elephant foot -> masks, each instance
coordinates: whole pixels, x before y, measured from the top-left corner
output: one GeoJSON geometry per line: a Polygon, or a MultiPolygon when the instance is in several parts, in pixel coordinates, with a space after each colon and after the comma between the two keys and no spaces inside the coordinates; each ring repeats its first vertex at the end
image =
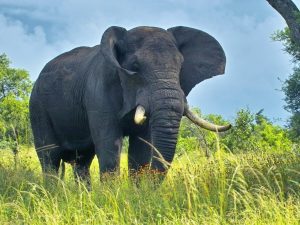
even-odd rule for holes
{"type": "Polygon", "coordinates": [[[147,164],[139,169],[138,171],[134,170],[130,171],[130,179],[139,189],[143,184],[149,185],[155,189],[156,189],[161,185],[164,180],[167,173],[167,171],[160,171],[156,169],[151,169],[151,168],[150,164],[147,164]]]}

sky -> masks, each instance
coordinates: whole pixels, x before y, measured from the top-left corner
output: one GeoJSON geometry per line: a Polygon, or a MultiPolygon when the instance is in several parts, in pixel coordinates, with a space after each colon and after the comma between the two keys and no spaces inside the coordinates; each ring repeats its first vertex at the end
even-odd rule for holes
{"type": "MultiPolygon", "coordinates": [[[[103,33],[108,27],[115,25],[129,29],[139,26],[154,26],[166,29],[172,27],[181,25],[200,29],[214,36],[221,44],[225,52],[227,60],[225,75],[213,77],[197,85],[188,96],[189,105],[199,107],[204,114],[219,114],[229,120],[233,120],[237,112],[243,108],[248,108],[254,113],[264,109],[263,113],[274,122],[284,125],[290,115],[283,109],[284,103],[284,94],[280,90],[283,82],[292,72],[293,65],[289,56],[282,51],[283,47],[281,43],[272,41],[271,36],[275,31],[282,29],[286,26],[285,22],[279,14],[264,0],[146,0],[88,0],[43,0],[0,0],[0,54],[5,53],[10,59],[13,67],[25,69],[30,73],[30,77],[34,81],[46,63],[58,55],[79,46],[93,46],[99,44],[103,33]]],[[[299,8],[300,0],[293,0],[299,8]]]]}

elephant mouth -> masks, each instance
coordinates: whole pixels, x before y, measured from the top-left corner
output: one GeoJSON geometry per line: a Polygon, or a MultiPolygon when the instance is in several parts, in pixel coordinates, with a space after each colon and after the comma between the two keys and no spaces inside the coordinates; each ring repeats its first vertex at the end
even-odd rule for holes
{"type": "MultiPolygon", "coordinates": [[[[204,120],[204,119],[199,117],[190,110],[187,104],[185,104],[184,109],[184,113],[183,115],[185,116],[192,121],[192,122],[200,127],[210,131],[217,132],[224,132],[228,130],[232,127],[231,124],[228,124],[223,126],[217,125],[208,121],[204,120]]],[[[139,125],[143,125],[147,118],[145,115],[146,112],[144,107],[142,105],[138,105],[135,112],[134,119],[135,124],[139,125]]]]}

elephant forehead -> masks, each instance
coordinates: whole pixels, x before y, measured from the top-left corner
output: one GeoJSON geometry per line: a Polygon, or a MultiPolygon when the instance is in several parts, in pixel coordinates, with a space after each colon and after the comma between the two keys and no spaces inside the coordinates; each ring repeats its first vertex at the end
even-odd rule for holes
{"type": "Polygon", "coordinates": [[[128,34],[135,35],[147,35],[158,32],[163,32],[161,33],[167,32],[167,31],[161,28],[156,27],[140,26],[141,27],[137,27],[132,29],[128,31],[128,34]]]}
{"type": "Polygon", "coordinates": [[[140,27],[132,29],[128,32],[127,37],[127,43],[129,47],[135,47],[139,48],[145,44],[150,44],[148,43],[156,44],[161,45],[159,44],[167,43],[171,44],[173,42],[172,37],[166,30],[160,28],[152,27],[140,27]]]}

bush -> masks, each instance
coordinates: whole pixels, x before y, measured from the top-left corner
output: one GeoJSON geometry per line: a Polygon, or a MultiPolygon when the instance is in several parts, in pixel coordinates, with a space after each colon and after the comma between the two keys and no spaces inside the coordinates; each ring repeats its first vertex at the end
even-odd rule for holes
{"type": "Polygon", "coordinates": [[[29,102],[29,95],[31,91],[32,86],[32,82],[30,81],[29,74],[25,70],[12,68],[11,69],[9,60],[5,54],[1,54],[0,57],[0,134],[1,144],[0,148],[10,148],[10,146],[14,146],[20,144],[32,144],[32,139],[31,130],[29,124],[29,112],[28,108],[29,102]]]}
{"type": "MultiPolygon", "coordinates": [[[[199,128],[190,122],[187,118],[183,118],[180,129],[178,144],[178,152],[187,151],[191,151],[199,146],[203,149],[213,151],[218,149],[218,144],[220,144],[229,151],[236,153],[248,151],[261,151],[280,152],[291,151],[293,148],[293,142],[289,139],[288,130],[274,124],[262,115],[262,111],[256,114],[251,113],[249,109],[242,109],[237,112],[234,120],[232,129],[226,132],[217,134],[199,128]]],[[[220,115],[211,115],[204,117],[208,120],[217,124],[225,124],[230,122],[224,120],[220,115]]],[[[199,108],[193,111],[200,116],[201,114],[199,108]]]]}

